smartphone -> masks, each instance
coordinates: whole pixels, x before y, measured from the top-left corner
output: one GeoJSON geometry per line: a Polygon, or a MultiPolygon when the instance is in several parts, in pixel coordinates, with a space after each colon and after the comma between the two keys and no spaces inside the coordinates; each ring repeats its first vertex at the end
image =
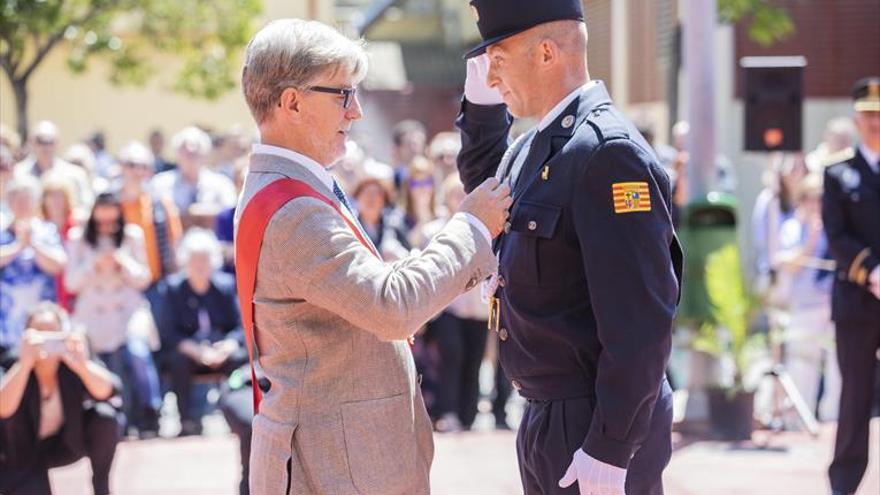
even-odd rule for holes
{"type": "Polygon", "coordinates": [[[39,334],[42,339],[41,349],[49,356],[60,356],[66,352],[66,341],[70,335],[69,332],[51,331],[39,332],[39,334]]]}

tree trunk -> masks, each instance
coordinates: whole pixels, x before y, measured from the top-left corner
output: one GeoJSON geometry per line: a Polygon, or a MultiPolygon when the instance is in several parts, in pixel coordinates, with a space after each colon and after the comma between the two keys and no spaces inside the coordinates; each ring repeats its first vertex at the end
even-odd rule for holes
{"type": "Polygon", "coordinates": [[[27,79],[15,79],[11,81],[13,88],[16,102],[17,120],[17,124],[18,132],[21,137],[22,143],[26,141],[29,128],[28,113],[28,98],[27,79]]]}

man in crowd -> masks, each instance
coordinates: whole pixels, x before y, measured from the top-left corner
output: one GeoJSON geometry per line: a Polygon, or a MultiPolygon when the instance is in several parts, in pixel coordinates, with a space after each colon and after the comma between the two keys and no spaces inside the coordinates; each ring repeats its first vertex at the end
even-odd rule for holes
{"type": "Polygon", "coordinates": [[[16,165],[15,173],[32,175],[40,179],[47,173],[52,172],[68,178],[75,184],[77,205],[86,208],[90,208],[94,198],[94,194],[86,171],[62,159],[57,156],[59,134],[58,127],[50,121],[40,121],[32,128],[30,137],[32,153],[16,165]]]}

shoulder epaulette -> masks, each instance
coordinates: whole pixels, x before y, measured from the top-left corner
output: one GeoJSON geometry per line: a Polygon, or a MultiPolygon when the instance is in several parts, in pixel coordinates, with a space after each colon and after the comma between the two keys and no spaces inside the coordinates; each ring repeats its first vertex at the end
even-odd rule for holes
{"type": "Polygon", "coordinates": [[[592,110],[586,118],[587,122],[591,125],[597,134],[601,143],[613,139],[626,139],[630,137],[625,122],[612,112],[608,107],[601,106],[592,110]]]}
{"type": "Polygon", "coordinates": [[[849,147],[842,150],[833,153],[825,157],[821,162],[823,167],[827,167],[850,160],[855,156],[855,150],[853,147],[849,147]]]}

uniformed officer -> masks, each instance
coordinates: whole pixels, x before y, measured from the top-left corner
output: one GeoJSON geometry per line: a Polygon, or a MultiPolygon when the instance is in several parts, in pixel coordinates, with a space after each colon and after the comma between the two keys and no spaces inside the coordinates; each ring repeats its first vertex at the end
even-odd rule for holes
{"type": "Polygon", "coordinates": [[[496,244],[500,263],[498,276],[489,287],[491,325],[497,331],[503,369],[528,402],[517,438],[517,453],[525,494],[624,494],[662,494],[661,475],[671,456],[671,392],[664,375],[670,351],[672,322],[679,295],[680,253],[670,217],[670,183],[647,142],[612,104],[603,82],[589,80],[586,56],[587,33],[580,0],[472,0],[470,4],[484,42],[466,54],[468,66],[464,100],[456,123],[463,135],[458,167],[468,191],[493,174],[512,185],[514,201],[505,233],[496,244]],[[530,117],[540,121],[536,127],[509,144],[512,117],[530,117]]]}
{"type": "Polygon", "coordinates": [[[853,91],[857,125],[860,142],[856,150],[850,150],[847,157],[839,157],[825,170],[825,191],[823,199],[823,219],[831,253],[837,264],[837,274],[832,293],[832,317],[835,323],[837,353],[842,379],[839,416],[834,458],[828,470],[833,494],[854,494],[868,465],[869,423],[872,405],[878,401],[873,389],[878,350],[880,346],[880,77],[868,77],[857,82],[853,91]]]}

